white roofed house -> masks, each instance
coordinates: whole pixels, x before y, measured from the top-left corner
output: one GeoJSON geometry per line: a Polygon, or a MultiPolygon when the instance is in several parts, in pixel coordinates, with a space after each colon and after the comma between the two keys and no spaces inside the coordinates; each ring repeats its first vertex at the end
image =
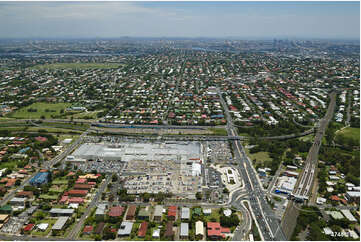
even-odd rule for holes
{"type": "Polygon", "coordinates": [[[195,235],[197,236],[201,236],[202,239],[204,235],[204,225],[202,221],[197,221],[195,224],[195,235]]]}
{"type": "Polygon", "coordinates": [[[37,225],[38,230],[44,231],[48,228],[49,224],[47,223],[42,223],[37,225]]]}
{"type": "Polygon", "coordinates": [[[181,223],[180,229],[180,233],[179,235],[180,239],[188,239],[189,233],[189,224],[187,223],[181,223]]]}
{"type": "Polygon", "coordinates": [[[105,211],[107,207],[107,204],[99,204],[97,208],[95,213],[95,217],[98,219],[100,219],[104,218],[106,213],[105,211]]]}
{"type": "Polygon", "coordinates": [[[320,205],[324,204],[327,200],[326,199],[321,197],[317,197],[317,199],[316,203],[319,205],[320,205]]]}
{"type": "Polygon", "coordinates": [[[339,180],[340,178],[339,177],[334,175],[330,175],[329,178],[331,180],[339,180]]]}
{"type": "Polygon", "coordinates": [[[133,226],[133,222],[122,221],[121,225],[118,231],[118,236],[129,236],[131,233],[133,226]]]}
{"type": "Polygon", "coordinates": [[[203,214],[206,215],[206,216],[211,214],[212,210],[211,208],[203,208],[203,214]]]}
{"type": "Polygon", "coordinates": [[[182,207],[181,212],[181,219],[184,220],[189,220],[190,218],[190,209],[186,207],[182,207]]]}
{"type": "Polygon", "coordinates": [[[225,209],[224,211],[223,209],[223,214],[228,217],[230,217],[232,213],[231,209],[225,209]]]}
{"type": "Polygon", "coordinates": [[[155,238],[159,238],[160,236],[160,229],[155,229],[153,232],[152,237],[155,238]]]}

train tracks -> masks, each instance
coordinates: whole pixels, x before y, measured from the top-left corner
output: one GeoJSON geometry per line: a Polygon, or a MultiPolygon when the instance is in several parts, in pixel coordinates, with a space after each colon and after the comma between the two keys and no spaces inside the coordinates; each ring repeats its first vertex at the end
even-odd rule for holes
{"type": "MultiPolygon", "coordinates": [[[[323,119],[320,120],[319,124],[320,124],[316,134],[314,142],[312,146],[309,151],[308,155],[305,162],[305,166],[302,173],[297,182],[294,190],[291,197],[297,202],[303,202],[308,199],[313,186],[313,182],[315,178],[316,170],[318,162],[318,157],[319,149],[321,145],[323,136],[330,120],[332,119],[336,103],[336,92],[332,92],[330,95],[331,100],[328,107],[326,114],[323,119]]],[[[283,218],[281,225],[288,239],[290,239],[296,225],[297,219],[299,212],[294,205],[294,201],[290,201],[287,208],[283,218]]]]}
{"type": "Polygon", "coordinates": [[[318,155],[319,151],[325,131],[330,120],[332,119],[335,107],[336,101],[336,93],[332,92],[330,95],[331,100],[324,118],[320,120],[320,126],[317,131],[315,139],[306,159],[304,171],[300,177],[300,181],[296,187],[294,191],[293,195],[299,198],[307,200],[310,192],[312,188],[313,180],[314,182],[315,171],[317,167],[318,159],[318,155]]]}

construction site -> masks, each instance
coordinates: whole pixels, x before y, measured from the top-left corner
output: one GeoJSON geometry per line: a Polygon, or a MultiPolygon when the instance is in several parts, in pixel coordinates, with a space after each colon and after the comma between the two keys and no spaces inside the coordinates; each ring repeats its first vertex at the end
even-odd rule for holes
{"type": "Polygon", "coordinates": [[[182,197],[193,198],[198,191],[201,191],[201,185],[203,181],[202,171],[204,162],[204,145],[199,142],[131,142],[122,141],[118,142],[84,143],[71,155],[66,159],[75,163],[84,164],[91,163],[93,168],[97,164],[101,167],[107,163],[118,163],[121,168],[118,175],[122,178],[124,187],[129,194],[150,193],[170,193],[182,197]]]}

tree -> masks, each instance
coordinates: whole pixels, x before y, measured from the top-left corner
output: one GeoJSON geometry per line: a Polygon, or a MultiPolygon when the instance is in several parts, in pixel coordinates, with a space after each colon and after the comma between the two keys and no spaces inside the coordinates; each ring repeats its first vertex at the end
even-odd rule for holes
{"type": "Polygon", "coordinates": [[[112,182],[116,182],[118,178],[116,174],[113,174],[112,177],[112,182]]]}
{"type": "Polygon", "coordinates": [[[197,192],[196,195],[195,195],[197,200],[201,200],[202,198],[202,193],[201,192],[197,192]]]}
{"type": "Polygon", "coordinates": [[[220,216],[220,222],[221,226],[226,227],[231,227],[236,226],[238,225],[240,221],[238,217],[234,212],[230,217],[224,216],[225,215],[220,216]]]}
{"type": "Polygon", "coordinates": [[[112,231],[111,233],[111,228],[112,227],[108,226],[104,229],[103,238],[101,239],[106,240],[113,240],[115,239],[115,235],[112,231]]]}

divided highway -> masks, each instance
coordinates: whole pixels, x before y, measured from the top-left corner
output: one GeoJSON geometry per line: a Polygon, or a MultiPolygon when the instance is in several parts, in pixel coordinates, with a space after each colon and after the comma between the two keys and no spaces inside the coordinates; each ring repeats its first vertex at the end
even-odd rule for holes
{"type": "MultiPolygon", "coordinates": [[[[260,230],[260,232],[265,240],[268,241],[275,240],[279,241],[283,241],[287,240],[280,226],[280,221],[277,219],[272,210],[267,202],[265,197],[266,193],[263,189],[262,184],[260,184],[258,177],[239,140],[233,140],[234,151],[235,159],[240,162],[240,167],[239,165],[238,170],[242,177],[245,184],[248,195],[249,204],[252,211],[256,217],[260,230]]],[[[227,106],[219,90],[218,91],[219,96],[222,105],[225,111],[226,116],[227,120],[227,131],[229,136],[236,136],[237,134],[236,128],[234,126],[227,106]]]]}

